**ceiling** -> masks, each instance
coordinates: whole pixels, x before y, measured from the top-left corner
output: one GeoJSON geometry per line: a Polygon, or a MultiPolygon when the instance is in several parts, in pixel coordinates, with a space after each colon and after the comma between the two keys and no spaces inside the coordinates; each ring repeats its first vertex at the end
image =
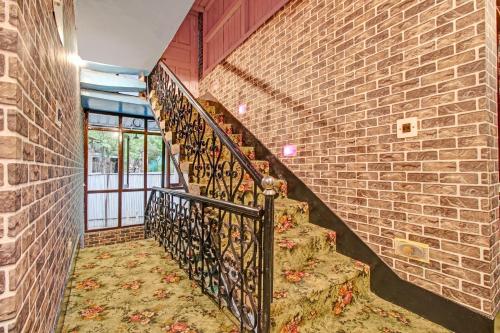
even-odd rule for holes
{"type": "Polygon", "coordinates": [[[173,37],[195,0],[76,0],[76,20],[79,55],[83,60],[129,68],[142,69],[148,72],[152,69],[173,37]]]}

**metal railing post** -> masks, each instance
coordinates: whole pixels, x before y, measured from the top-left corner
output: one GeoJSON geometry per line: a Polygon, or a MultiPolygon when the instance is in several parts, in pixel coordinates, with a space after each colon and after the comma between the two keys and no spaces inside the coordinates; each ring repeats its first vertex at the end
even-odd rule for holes
{"type": "Polygon", "coordinates": [[[265,176],[262,180],[263,193],[265,196],[264,212],[263,229],[263,286],[261,324],[261,332],[266,333],[270,332],[271,318],[270,319],[271,309],[271,305],[273,297],[273,269],[274,247],[274,198],[276,194],[274,187],[274,178],[270,176],[265,176]]]}

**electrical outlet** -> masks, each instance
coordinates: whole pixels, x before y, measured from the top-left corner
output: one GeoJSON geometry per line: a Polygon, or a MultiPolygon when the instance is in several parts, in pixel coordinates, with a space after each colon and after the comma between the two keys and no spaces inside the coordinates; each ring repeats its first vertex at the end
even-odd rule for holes
{"type": "Polygon", "coordinates": [[[410,118],[406,118],[397,120],[397,137],[400,138],[414,137],[417,136],[418,129],[417,128],[418,119],[416,117],[412,117],[410,118]]]}
{"type": "Polygon", "coordinates": [[[423,243],[411,241],[405,239],[395,238],[395,251],[396,255],[403,256],[415,260],[424,262],[429,263],[429,246],[423,243]]]}

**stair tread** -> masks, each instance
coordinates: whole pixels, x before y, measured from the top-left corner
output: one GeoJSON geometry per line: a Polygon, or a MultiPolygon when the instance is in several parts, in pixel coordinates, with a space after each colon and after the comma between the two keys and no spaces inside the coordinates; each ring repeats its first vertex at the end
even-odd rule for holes
{"type": "Polygon", "coordinates": [[[369,281],[368,276],[363,270],[358,267],[355,260],[342,255],[335,251],[322,251],[302,264],[302,269],[274,271],[274,300],[272,306],[272,316],[274,320],[275,327],[279,329],[295,318],[305,316],[311,313],[326,313],[332,311],[342,289],[348,289],[352,294],[359,293],[368,288],[369,281]]]}
{"type": "Polygon", "coordinates": [[[308,205],[306,202],[300,201],[286,197],[280,197],[275,200],[275,208],[288,208],[299,209],[305,212],[309,211],[308,210],[308,205]]]}
{"type": "MultiPolygon", "coordinates": [[[[254,164],[264,164],[269,163],[268,161],[264,160],[251,159],[250,161],[254,164]]],[[[192,165],[196,162],[187,160],[183,160],[179,163],[192,165]]],[[[245,147],[239,147],[244,149],[251,148],[253,147],[247,147],[243,146],[245,147]]],[[[206,165],[210,165],[210,163],[205,163],[206,165]]],[[[174,144],[175,146],[179,145],[180,146],[179,144],[174,144]]]]}
{"type": "Polygon", "coordinates": [[[390,333],[444,333],[450,331],[419,316],[398,306],[384,300],[370,292],[366,295],[354,297],[351,303],[343,309],[341,313],[337,315],[332,312],[327,313],[319,317],[302,318],[302,322],[297,325],[301,333],[316,332],[338,332],[361,333],[373,332],[390,333]]]}
{"type": "Polygon", "coordinates": [[[336,233],[311,224],[302,224],[288,230],[282,231],[275,227],[275,267],[281,268],[286,267],[291,269],[299,267],[302,263],[316,255],[320,252],[329,251],[335,251],[336,233]]]}
{"type": "MultiPolygon", "coordinates": [[[[325,231],[318,228],[314,228],[314,225],[298,225],[292,229],[283,231],[278,228],[278,226],[275,226],[275,238],[277,242],[282,240],[293,239],[297,245],[308,243],[312,240],[326,240],[325,231]]],[[[320,244],[325,245],[326,244],[320,244]]]]}
{"type": "Polygon", "coordinates": [[[305,262],[301,264],[301,269],[289,270],[285,270],[282,272],[275,272],[275,289],[296,290],[298,295],[302,295],[325,288],[329,288],[333,285],[342,284],[351,279],[359,276],[365,274],[363,270],[363,264],[357,264],[357,261],[349,257],[343,255],[335,251],[321,251],[305,262]],[[290,280],[296,277],[292,272],[302,272],[305,274],[298,283],[290,280]]]}
{"type": "MultiPolygon", "coordinates": [[[[208,178],[200,178],[201,181],[199,182],[191,182],[191,184],[196,185],[206,185],[208,182],[208,178]]],[[[248,184],[246,183],[251,184],[249,183],[253,184],[254,183],[253,179],[245,179],[243,180],[242,181],[242,185],[243,183],[248,184]]],[[[286,182],[285,180],[277,179],[276,182],[286,182]]],[[[181,163],[183,163],[182,161],[181,163]]]]}

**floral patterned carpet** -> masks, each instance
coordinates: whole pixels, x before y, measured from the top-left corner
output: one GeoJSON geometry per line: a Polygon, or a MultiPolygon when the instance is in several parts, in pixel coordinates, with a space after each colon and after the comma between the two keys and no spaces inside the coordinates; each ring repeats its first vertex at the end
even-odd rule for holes
{"type": "Polygon", "coordinates": [[[207,296],[203,295],[199,289],[164,251],[157,243],[151,240],[142,240],[122,244],[80,249],[71,283],[71,290],[62,332],[67,333],[85,332],[100,333],[141,333],[145,332],[180,333],[214,332],[229,333],[236,333],[235,325],[207,296]]]}
{"type": "MultiPolygon", "coordinates": [[[[79,251],[74,274],[70,283],[71,289],[62,332],[67,333],[85,332],[100,333],[126,332],[135,333],[143,332],[182,333],[237,333],[238,329],[234,322],[207,297],[199,289],[154,240],[142,240],[107,246],[86,248],[79,251]]],[[[297,249],[292,241],[284,242],[284,233],[278,233],[277,243],[281,245],[276,256],[282,261],[281,274],[276,273],[273,309],[273,332],[286,333],[320,332],[345,333],[439,333],[448,331],[409,312],[379,298],[370,292],[367,283],[367,267],[333,251],[328,253],[323,251],[334,245],[334,235],[326,233],[325,242],[316,241],[315,249],[319,251],[314,260],[306,260],[301,267],[287,267],[286,253],[297,249]],[[334,258],[335,266],[327,265],[334,258]]],[[[302,232],[318,232],[308,229],[302,232]]]]}

